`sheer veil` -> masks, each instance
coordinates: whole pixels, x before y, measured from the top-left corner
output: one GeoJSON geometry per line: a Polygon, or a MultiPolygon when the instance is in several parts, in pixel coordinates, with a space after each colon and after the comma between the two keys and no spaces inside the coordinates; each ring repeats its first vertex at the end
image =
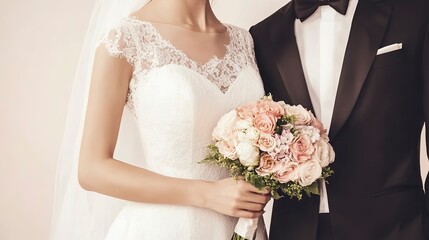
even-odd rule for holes
{"type": "MultiPolygon", "coordinates": [[[[111,223],[125,202],[117,199],[85,191],[79,187],[77,176],[77,167],[86,108],[95,50],[102,33],[125,17],[147,4],[151,0],[96,0],[76,72],[68,108],[66,125],[58,162],[55,183],[54,205],[50,236],[50,240],[96,240],[103,239],[111,223]]],[[[133,121],[126,109],[121,124],[121,128],[115,153],[115,157],[120,156],[122,160],[132,163],[138,153],[139,148],[135,130],[132,125],[133,121]]]]}

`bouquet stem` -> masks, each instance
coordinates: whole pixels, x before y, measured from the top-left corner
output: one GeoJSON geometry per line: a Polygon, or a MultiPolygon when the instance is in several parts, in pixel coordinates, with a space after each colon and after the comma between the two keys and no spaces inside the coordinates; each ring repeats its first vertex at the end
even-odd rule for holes
{"type": "Polygon", "coordinates": [[[253,240],[257,228],[258,222],[258,218],[254,219],[240,218],[239,219],[235,228],[234,233],[231,239],[232,240],[253,240]]]}

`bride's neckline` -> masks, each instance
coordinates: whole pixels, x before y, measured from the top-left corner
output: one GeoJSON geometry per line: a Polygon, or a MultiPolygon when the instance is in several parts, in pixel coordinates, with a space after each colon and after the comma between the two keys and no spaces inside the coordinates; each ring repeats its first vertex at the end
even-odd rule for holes
{"type": "MultiPolygon", "coordinates": [[[[133,15],[130,16],[126,17],[126,19],[143,24],[151,28],[158,39],[172,49],[178,54],[191,63],[195,68],[200,70],[210,66],[217,63],[225,61],[230,57],[232,45],[233,45],[233,36],[232,31],[230,26],[226,24],[222,24],[225,26],[227,35],[228,34],[229,42],[223,46],[225,46],[225,52],[223,56],[219,57],[213,54],[207,61],[203,63],[199,63],[199,62],[189,57],[187,53],[182,50],[178,48],[169,40],[162,35],[154,24],[164,24],[160,23],[143,20],[133,15]]],[[[215,33],[217,32],[211,33],[199,32],[177,26],[173,25],[172,26],[197,33],[204,34],[222,34],[226,32],[220,33],[215,33]]]]}

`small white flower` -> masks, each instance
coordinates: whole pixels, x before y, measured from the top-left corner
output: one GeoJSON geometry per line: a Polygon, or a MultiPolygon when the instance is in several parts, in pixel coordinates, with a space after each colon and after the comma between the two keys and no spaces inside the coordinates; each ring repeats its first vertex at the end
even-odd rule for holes
{"type": "Polygon", "coordinates": [[[256,144],[259,138],[260,133],[259,132],[256,128],[252,127],[249,127],[242,130],[238,133],[238,138],[240,142],[248,142],[254,144],[256,144]]]}

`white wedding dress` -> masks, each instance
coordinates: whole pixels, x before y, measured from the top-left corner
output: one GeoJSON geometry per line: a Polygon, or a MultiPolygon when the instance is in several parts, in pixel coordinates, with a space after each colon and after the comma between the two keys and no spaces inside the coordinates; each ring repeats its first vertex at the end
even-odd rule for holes
{"type": "MultiPolygon", "coordinates": [[[[220,168],[197,163],[206,155],[206,146],[211,142],[211,133],[221,116],[239,105],[258,99],[264,95],[263,85],[255,61],[252,38],[248,32],[233,26],[226,26],[231,41],[226,45],[226,55],[221,58],[213,57],[207,63],[200,65],[191,59],[182,51],[174,47],[172,43],[163,37],[153,24],[133,17],[127,17],[118,25],[106,32],[100,44],[105,47],[110,55],[126,59],[134,68],[132,78],[129,85],[129,92],[126,105],[133,114],[138,130],[143,154],[138,165],[160,174],[173,177],[214,181],[227,177],[227,173],[220,168]]],[[[129,202],[117,216],[106,236],[107,240],[159,240],[176,239],[183,240],[200,239],[211,240],[230,240],[237,219],[206,209],[182,206],[147,204],[129,202]]],[[[261,225],[257,233],[257,240],[266,239],[265,229],[261,225]]]]}

